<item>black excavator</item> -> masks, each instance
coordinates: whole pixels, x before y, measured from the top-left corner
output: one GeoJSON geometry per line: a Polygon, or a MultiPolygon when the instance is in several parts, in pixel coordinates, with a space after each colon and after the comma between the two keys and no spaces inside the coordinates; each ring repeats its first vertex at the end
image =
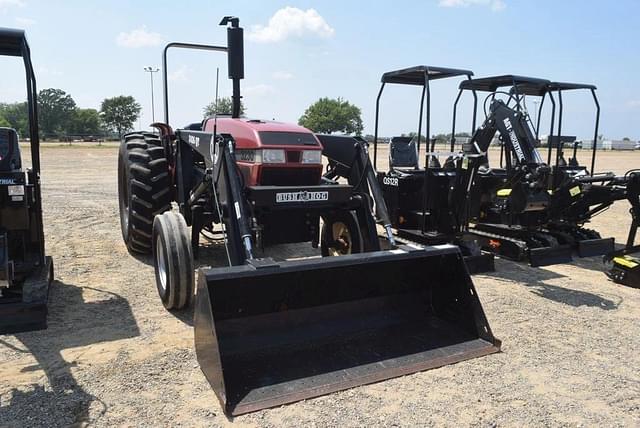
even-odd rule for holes
{"type": "Polygon", "coordinates": [[[547,165],[555,159],[548,187],[551,193],[557,198],[551,206],[549,227],[557,232],[561,232],[557,226],[574,229],[576,225],[582,224],[611,206],[617,200],[627,199],[631,206],[629,210],[632,220],[626,244],[622,249],[614,250],[614,238],[599,240],[573,240],[571,234],[565,234],[581,256],[604,255],[607,276],[616,282],[640,289],[640,260],[635,254],[640,252],[640,246],[634,245],[640,217],[640,170],[631,170],[620,176],[610,171],[604,172],[595,172],[600,113],[600,108],[595,85],[569,82],[552,82],[546,85],[519,85],[510,91],[523,97],[527,96],[540,97],[536,128],[536,139],[540,128],[540,120],[545,99],[549,99],[551,103],[550,132],[548,138],[547,165]],[[591,152],[590,169],[580,163],[577,155],[578,143],[575,136],[563,135],[562,129],[564,109],[563,92],[585,90],[589,92],[594,102],[595,110],[593,141],[591,152]],[[564,152],[565,144],[572,144],[572,155],[566,160],[564,152]],[[557,119],[557,130],[553,127],[557,119]]]}
{"type": "Polygon", "coordinates": [[[47,325],[47,304],[49,287],[53,277],[53,263],[51,258],[45,255],[40,182],[40,166],[36,82],[30,56],[30,50],[23,30],[0,28],[0,56],[22,57],[25,66],[27,85],[27,102],[31,156],[31,167],[27,168],[23,163],[16,129],[0,127],[0,334],[10,334],[20,332],[45,329],[47,325]]]}
{"type": "MultiPolygon", "coordinates": [[[[430,140],[423,163],[419,158],[421,139],[396,135],[389,142],[389,169],[377,173],[378,183],[382,189],[391,224],[399,240],[428,245],[451,243],[460,247],[469,273],[480,273],[494,270],[493,254],[481,250],[478,240],[467,231],[467,195],[455,193],[456,171],[463,160],[459,153],[445,152],[435,152],[435,140],[430,140]],[[441,165],[439,158],[449,156],[448,161],[441,165]]],[[[380,102],[386,85],[403,85],[421,88],[417,133],[421,136],[424,123],[427,136],[431,131],[431,86],[433,82],[448,79],[471,79],[474,73],[468,70],[422,65],[383,73],[376,103],[376,115],[374,133],[374,168],[378,162],[378,134],[380,119],[380,102]]],[[[471,128],[475,128],[475,111],[471,128]]]]}
{"type": "MultiPolygon", "coordinates": [[[[523,84],[549,84],[546,80],[514,75],[504,75],[492,77],[466,80],[459,84],[459,95],[465,91],[489,93],[483,104],[485,119],[481,126],[475,130],[470,141],[462,146],[466,161],[462,163],[453,192],[456,200],[468,197],[469,220],[475,224],[469,229],[479,240],[483,249],[508,258],[518,260],[529,259],[532,266],[538,266],[571,261],[571,247],[560,242],[550,233],[544,229],[550,203],[550,195],[547,191],[547,183],[551,171],[537,150],[537,142],[528,123],[529,119],[517,96],[498,89],[523,84]],[[488,151],[497,132],[501,146],[501,168],[489,167],[488,151]]],[[[456,117],[456,107],[454,107],[454,122],[456,117]]]]}
{"type": "MultiPolygon", "coordinates": [[[[544,162],[538,150],[539,142],[532,131],[531,120],[523,105],[523,96],[536,90],[557,91],[587,87],[583,85],[550,82],[546,80],[520,76],[508,75],[463,81],[460,85],[460,91],[468,90],[489,92],[484,103],[486,119],[481,127],[475,131],[470,143],[462,147],[473,165],[467,169],[467,179],[462,175],[459,190],[467,188],[472,180],[470,220],[476,224],[470,230],[480,238],[484,248],[513,259],[519,260],[528,257],[531,264],[537,266],[571,261],[573,249],[582,257],[606,254],[613,248],[613,238],[602,239],[598,232],[585,228],[584,224],[616,201],[624,199],[635,200],[638,192],[637,172],[631,171],[621,178],[611,174],[588,174],[575,164],[550,166],[544,162]],[[491,168],[488,163],[487,152],[496,132],[501,143],[501,168],[491,168]],[[506,96],[506,101],[495,96],[506,96]],[[512,88],[505,92],[499,88],[512,88]]],[[[563,139],[551,136],[550,141],[563,139]]]]}

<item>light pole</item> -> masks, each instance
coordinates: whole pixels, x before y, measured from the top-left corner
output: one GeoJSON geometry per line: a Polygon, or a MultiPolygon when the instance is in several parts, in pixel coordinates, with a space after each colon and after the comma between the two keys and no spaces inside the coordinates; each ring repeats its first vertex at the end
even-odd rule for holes
{"type": "Polygon", "coordinates": [[[151,89],[151,96],[152,118],[152,123],[155,123],[154,101],[154,96],[153,77],[153,73],[158,72],[160,68],[156,68],[149,66],[148,67],[144,67],[144,71],[149,73],[150,75],[151,89]]]}

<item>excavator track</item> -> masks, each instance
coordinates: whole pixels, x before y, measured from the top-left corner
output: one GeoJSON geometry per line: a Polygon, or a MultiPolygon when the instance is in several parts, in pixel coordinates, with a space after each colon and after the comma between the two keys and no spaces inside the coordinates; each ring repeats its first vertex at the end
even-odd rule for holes
{"type": "Polygon", "coordinates": [[[561,263],[566,263],[572,261],[571,252],[571,247],[568,245],[560,245],[552,235],[542,232],[538,232],[528,237],[530,241],[532,238],[540,247],[533,247],[526,241],[517,237],[507,235],[486,230],[490,228],[494,230],[501,229],[509,230],[513,233],[524,233],[526,232],[502,227],[491,227],[492,225],[484,224],[480,226],[486,229],[484,231],[473,227],[470,232],[479,238],[483,249],[511,260],[518,261],[528,260],[531,266],[543,266],[561,263]],[[545,245],[545,241],[551,245],[545,245]]]}

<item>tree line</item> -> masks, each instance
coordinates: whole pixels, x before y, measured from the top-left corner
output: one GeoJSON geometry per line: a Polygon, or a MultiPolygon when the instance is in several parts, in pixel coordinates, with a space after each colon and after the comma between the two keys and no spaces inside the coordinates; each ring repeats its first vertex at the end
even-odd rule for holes
{"type": "MultiPolygon", "coordinates": [[[[53,138],[65,138],[69,136],[87,136],[102,137],[115,134],[121,136],[132,129],[141,112],[141,105],[131,96],[119,96],[103,99],[100,110],[89,108],[79,108],[71,95],[60,89],[48,88],[39,91],[37,100],[40,135],[42,139],[53,138]]],[[[29,130],[27,101],[11,103],[0,103],[0,126],[13,128],[23,137],[28,136],[29,130]]]]}
{"type": "MultiPolygon", "coordinates": [[[[100,110],[78,107],[71,95],[60,89],[48,88],[38,92],[38,109],[40,133],[41,138],[65,138],[71,136],[89,136],[102,137],[112,135],[120,137],[125,133],[132,130],[140,115],[141,107],[134,97],[125,95],[107,98],[102,101],[100,110]]],[[[323,97],[309,106],[298,120],[298,124],[316,133],[339,133],[361,135],[363,131],[363,124],[360,108],[341,98],[334,99],[323,97]]],[[[28,115],[26,102],[0,103],[0,126],[15,128],[20,135],[26,137],[28,133],[28,115]]],[[[232,102],[231,97],[222,97],[204,107],[203,112],[205,117],[216,114],[231,114],[232,102]]],[[[241,115],[245,115],[245,106],[241,103],[241,115]]],[[[415,136],[411,132],[408,136],[415,136]]],[[[424,135],[420,138],[424,142],[424,135]]]]}
{"type": "MultiPolygon", "coordinates": [[[[329,133],[338,132],[349,134],[361,135],[363,129],[363,125],[360,108],[340,98],[335,99],[325,98],[321,98],[308,107],[298,121],[298,124],[316,133],[329,133]]],[[[207,117],[217,114],[228,115],[232,113],[232,101],[230,97],[223,97],[210,103],[203,110],[204,116],[207,117]]],[[[245,115],[245,106],[241,103],[240,111],[241,115],[245,115]]]]}

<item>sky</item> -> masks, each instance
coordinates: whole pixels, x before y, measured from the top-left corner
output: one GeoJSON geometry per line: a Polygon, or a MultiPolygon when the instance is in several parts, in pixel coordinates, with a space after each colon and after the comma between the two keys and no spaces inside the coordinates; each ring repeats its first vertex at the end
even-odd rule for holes
{"type": "MultiPolygon", "coordinates": [[[[152,120],[150,74],[143,71],[146,66],[161,67],[162,48],[171,41],[226,45],[226,30],[217,24],[224,15],[238,16],[245,31],[245,78],[242,82],[243,99],[248,117],[296,122],[306,108],[320,97],[341,97],[361,108],[366,133],[374,133],[375,101],[383,72],[418,65],[444,66],[472,70],[476,77],[511,74],[596,84],[602,110],[599,132],[609,138],[640,139],[640,87],[637,77],[640,71],[640,1],[520,0],[326,1],[180,1],[0,0],[0,26],[26,29],[39,89],[54,87],[70,93],[79,107],[99,109],[102,99],[119,95],[133,95],[144,108],[138,126],[145,129],[152,120]]],[[[176,128],[201,119],[203,107],[214,99],[216,68],[220,70],[220,96],[231,95],[225,57],[222,53],[177,51],[171,51],[168,60],[170,124],[176,128]]],[[[388,85],[382,98],[379,135],[390,136],[417,130],[420,88],[388,85]]],[[[593,134],[595,109],[589,92],[566,93],[563,133],[589,139],[593,134]]],[[[431,100],[432,134],[451,131],[452,108],[459,79],[433,82],[431,100]]],[[[0,103],[25,100],[23,71],[17,58],[1,58],[0,103]]],[[[471,131],[471,97],[465,96],[461,100],[457,131],[471,131]]],[[[154,74],[155,118],[162,121],[162,87],[160,73],[154,74]]],[[[541,134],[547,134],[549,111],[545,109],[541,134]]],[[[534,110],[534,99],[529,99],[529,107],[534,110]]]]}

